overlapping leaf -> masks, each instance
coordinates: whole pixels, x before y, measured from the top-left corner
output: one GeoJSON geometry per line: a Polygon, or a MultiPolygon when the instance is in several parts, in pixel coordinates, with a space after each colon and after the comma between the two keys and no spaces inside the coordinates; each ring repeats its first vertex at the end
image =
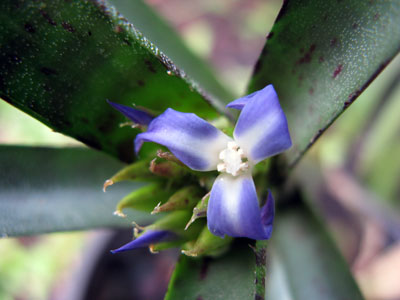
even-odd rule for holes
{"type": "Polygon", "coordinates": [[[131,183],[126,185],[120,184],[109,189],[105,195],[102,190],[103,181],[121,168],[122,164],[107,156],[93,150],[78,148],[70,148],[64,149],[35,147],[0,146],[0,236],[8,236],[29,235],[50,232],[93,228],[98,227],[132,226],[130,221],[144,222],[153,220],[148,213],[130,211],[126,220],[112,214],[118,201],[128,193],[141,185],[131,183]]]}
{"type": "Polygon", "coordinates": [[[291,135],[293,139],[293,148],[286,154],[289,164],[296,162],[300,157],[332,122],[348,107],[400,50],[400,2],[393,0],[360,1],[314,0],[305,1],[297,0],[287,0],[284,4],[274,25],[267,38],[267,42],[256,65],[249,87],[249,91],[257,90],[271,83],[275,86],[288,119],[291,135]]]}
{"type": "Polygon", "coordinates": [[[136,132],[129,128],[118,128],[125,119],[107,105],[106,99],[128,105],[136,104],[139,108],[145,107],[157,113],[171,107],[183,111],[194,111],[202,117],[214,117],[217,111],[203,99],[208,97],[201,95],[196,85],[147,39],[129,23],[101,1],[17,1],[7,0],[0,3],[0,97],[36,118],[55,130],[71,136],[93,147],[113,155],[124,161],[133,160],[132,139],[136,132]]]}

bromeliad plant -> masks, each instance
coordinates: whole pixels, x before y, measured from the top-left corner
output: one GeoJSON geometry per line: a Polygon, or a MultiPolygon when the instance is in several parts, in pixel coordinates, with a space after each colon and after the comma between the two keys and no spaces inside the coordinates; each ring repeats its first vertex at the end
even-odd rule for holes
{"type": "MultiPolygon", "coordinates": [[[[286,150],[291,146],[291,142],[286,118],[279,104],[278,96],[271,84],[263,89],[245,97],[235,100],[226,106],[241,110],[232,138],[194,114],[178,112],[170,108],[150,122],[147,113],[131,108],[109,102],[113,106],[139,126],[149,125],[147,131],[137,135],[135,142],[135,150],[138,154],[144,142],[154,142],[167,147],[178,161],[195,171],[211,171],[216,170],[221,173],[215,180],[210,191],[208,205],[188,201],[185,194],[180,198],[181,202],[187,201],[186,205],[182,205],[174,199],[175,194],[163,205],[158,204],[156,210],[160,211],[173,201],[168,210],[192,209],[196,205],[204,205],[208,229],[211,233],[222,238],[226,235],[233,237],[245,237],[257,240],[264,240],[270,237],[272,230],[274,215],[274,206],[272,196],[269,192],[266,202],[260,210],[255,186],[252,177],[252,171],[255,165],[265,159],[286,150]],[[143,118],[143,113],[148,118],[143,118]]],[[[159,228],[158,232],[151,229],[143,231],[136,240],[112,252],[125,251],[149,245],[154,250],[154,245],[169,239],[178,239],[178,234],[166,228],[159,228]]],[[[182,252],[189,255],[207,254],[209,249],[216,251],[226,243],[210,238],[209,245],[204,245],[199,249],[194,241],[195,249],[185,250],[182,252]]],[[[170,226],[169,222],[164,222],[163,226],[170,226]]],[[[194,219],[198,212],[194,211],[194,219]]],[[[135,198],[138,202],[143,199],[135,198]]],[[[207,229],[203,229],[205,236],[207,229]]],[[[131,205],[136,204],[132,200],[131,205]]]]}
{"type": "Polygon", "coordinates": [[[0,5],[0,97],[58,132],[70,136],[99,151],[82,148],[61,149],[9,146],[0,146],[0,235],[5,236],[31,235],[40,233],[101,227],[131,226],[131,221],[150,226],[134,228],[136,239],[116,251],[151,245],[152,252],[180,245],[186,255],[180,256],[165,299],[262,299],[266,293],[273,299],[282,299],[283,295],[290,295],[295,299],[363,299],[349,270],[316,214],[318,211],[304,192],[308,186],[301,179],[312,177],[310,173],[295,176],[291,170],[327,127],[351,104],[400,50],[400,4],[396,1],[285,0],[248,83],[247,96],[230,103],[235,97],[219,84],[205,64],[185,47],[178,35],[141,1],[99,0],[63,1],[3,0],[0,5]],[[106,177],[120,169],[104,186],[127,179],[144,183],[128,187],[118,184],[105,194],[98,190],[106,177]],[[125,114],[136,126],[119,126],[127,120],[107,104],[107,98],[113,107],[125,114]],[[229,122],[235,119],[233,110],[224,107],[242,110],[234,130],[229,122]],[[273,191],[277,212],[271,237],[274,207],[269,188],[273,191]],[[128,216],[122,219],[112,215],[116,202],[122,198],[115,213],[128,216]],[[263,159],[289,149],[267,161],[263,159]],[[132,139],[139,154],[135,157],[132,139]],[[265,268],[268,255],[271,267],[265,268]]]}

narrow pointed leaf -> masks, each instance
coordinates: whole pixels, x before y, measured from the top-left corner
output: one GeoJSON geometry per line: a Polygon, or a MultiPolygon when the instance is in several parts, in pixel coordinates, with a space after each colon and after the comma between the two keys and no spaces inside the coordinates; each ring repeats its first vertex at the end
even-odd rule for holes
{"type": "Polygon", "coordinates": [[[362,1],[313,0],[307,1],[289,0],[284,2],[283,6],[268,37],[267,42],[255,67],[249,87],[249,93],[272,83],[277,91],[283,109],[287,115],[293,146],[286,154],[289,164],[295,163],[333,121],[348,107],[400,50],[400,3],[394,0],[362,1]]]}
{"type": "Polygon", "coordinates": [[[338,251],[319,220],[305,207],[300,204],[282,210],[276,219],[275,230],[270,244],[271,254],[271,265],[266,287],[267,299],[282,299],[311,300],[315,299],[334,300],[349,299],[362,300],[363,298],[356,284],[344,259],[338,251]]]}
{"type": "Polygon", "coordinates": [[[218,106],[220,102],[226,104],[235,97],[218,82],[209,66],[203,61],[188,49],[176,31],[169,25],[152,9],[142,0],[110,0],[110,3],[114,5],[118,11],[132,23],[139,30],[173,61],[180,68],[203,87],[209,95],[219,101],[212,101],[218,106]]]}
{"type": "Polygon", "coordinates": [[[127,120],[107,104],[106,100],[128,105],[136,104],[136,108],[145,107],[156,113],[164,111],[168,106],[183,111],[194,111],[204,118],[216,116],[216,110],[204,100],[196,84],[188,79],[183,71],[179,70],[162,52],[130,24],[102,1],[70,1],[56,0],[39,2],[26,0],[22,1],[5,0],[0,3],[0,28],[2,33],[0,37],[0,97],[15,106],[31,115],[53,129],[75,138],[90,146],[114,155],[124,161],[133,160],[132,141],[137,131],[128,127],[120,129],[119,124],[127,120]]]}
{"type": "Polygon", "coordinates": [[[63,149],[38,147],[0,146],[0,236],[7,236],[30,235],[48,232],[74,230],[102,227],[131,226],[131,220],[141,223],[153,220],[148,213],[141,213],[134,211],[130,211],[129,218],[123,219],[112,214],[119,200],[125,195],[140,185],[135,183],[125,184],[120,183],[110,187],[106,194],[101,190],[105,178],[114,173],[124,165],[108,156],[90,149],[78,148],[67,148],[63,149]]]}
{"type": "Polygon", "coordinates": [[[233,245],[229,251],[221,257],[215,258],[206,257],[204,258],[194,258],[182,255],[179,260],[170,282],[165,300],[181,299],[190,300],[222,300],[226,299],[239,300],[246,300],[263,299],[264,289],[263,280],[256,280],[260,274],[265,275],[265,256],[266,252],[265,245],[261,242],[254,252],[243,239],[242,241],[233,245]]]}

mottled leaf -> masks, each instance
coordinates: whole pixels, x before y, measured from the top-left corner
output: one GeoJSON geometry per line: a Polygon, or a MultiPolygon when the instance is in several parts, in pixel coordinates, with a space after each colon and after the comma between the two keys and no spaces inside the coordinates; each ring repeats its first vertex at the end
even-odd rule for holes
{"type": "Polygon", "coordinates": [[[259,89],[271,83],[276,87],[283,109],[287,115],[294,146],[286,154],[289,164],[295,163],[323,132],[358,96],[400,50],[400,3],[394,0],[390,1],[381,0],[367,1],[310,0],[306,1],[296,0],[287,0],[284,4],[270,33],[267,42],[255,67],[252,79],[249,86],[249,92],[259,89]]]}
{"type": "Polygon", "coordinates": [[[53,129],[75,138],[96,149],[100,149],[125,161],[133,160],[132,140],[137,132],[128,127],[120,129],[119,124],[127,120],[106,103],[106,99],[128,105],[136,104],[138,108],[145,107],[156,113],[161,112],[169,107],[184,111],[194,111],[202,117],[216,117],[216,110],[204,100],[205,95],[201,95],[196,85],[147,39],[130,24],[102,1],[19,1],[8,0],[0,2],[0,97],[36,118],[53,129]]]}
{"type": "Polygon", "coordinates": [[[148,214],[132,211],[127,212],[129,217],[125,219],[113,215],[117,202],[126,194],[140,186],[138,183],[120,184],[109,188],[106,194],[101,190],[104,180],[121,168],[122,164],[104,154],[92,150],[81,148],[67,148],[63,149],[38,147],[0,146],[0,236],[6,236],[29,235],[48,232],[84,229],[102,227],[131,226],[130,221],[143,222],[148,222],[155,219],[148,214]]]}

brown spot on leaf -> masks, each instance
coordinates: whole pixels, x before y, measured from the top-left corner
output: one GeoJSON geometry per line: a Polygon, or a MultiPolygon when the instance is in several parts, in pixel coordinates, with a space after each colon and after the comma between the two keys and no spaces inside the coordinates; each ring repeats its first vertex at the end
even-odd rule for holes
{"type": "Polygon", "coordinates": [[[75,30],[74,27],[70,24],[66,22],[62,22],[61,24],[64,29],[72,33],[76,31],[75,30]]]}
{"type": "Polygon", "coordinates": [[[353,29],[357,29],[359,25],[357,24],[359,23],[353,23],[352,26],[353,29]]]}
{"type": "Polygon", "coordinates": [[[337,43],[337,38],[334,38],[330,40],[330,45],[331,47],[335,47],[337,43]]]}
{"type": "Polygon", "coordinates": [[[152,62],[148,60],[146,60],[145,63],[146,65],[148,70],[153,73],[156,73],[156,70],[153,66],[152,62]]]}
{"type": "MultiPolygon", "coordinates": [[[[296,63],[296,64],[300,64],[307,63],[311,62],[312,58],[312,55],[316,48],[316,45],[314,44],[312,44],[309,49],[296,63]]],[[[301,47],[300,52],[302,52],[305,50],[302,48],[301,47]]]]}
{"type": "Polygon", "coordinates": [[[57,24],[49,15],[46,11],[42,10],[40,10],[41,15],[45,18],[50,25],[54,26],[58,25],[57,24]]]}
{"type": "Polygon", "coordinates": [[[377,12],[374,16],[374,20],[376,21],[379,20],[380,16],[379,12],[378,14],[377,12]]]}
{"type": "Polygon", "coordinates": [[[313,95],[314,93],[314,89],[311,87],[308,92],[309,92],[310,95],[313,95]]]}
{"type": "Polygon", "coordinates": [[[145,84],[146,83],[142,80],[137,80],[137,84],[140,86],[144,86],[145,84]]]}
{"type": "Polygon", "coordinates": [[[203,300],[203,297],[199,295],[196,299],[197,300],[203,300]]]}
{"type": "Polygon", "coordinates": [[[29,33],[35,33],[36,30],[35,29],[30,23],[26,23],[24,26],[25,31],[29,33]]]}
{"type": "Polygon", "coordinates": [[[321,63],[325,61],[324,57],[322,56],[319,57],[319,62],[321,63]]]}
{"type": "Polygon", "coordinates": [[[335,78],[341,73],[343,66],[342,64],[339,64],[334,71],[332,77],[335,78]]]}
{"type": "Polygon", "coordinates": [[[120,25],[116,25],[114,28],[114,32],[119,33],[120,33],[124,30],[123,29],[120,25]]]}

